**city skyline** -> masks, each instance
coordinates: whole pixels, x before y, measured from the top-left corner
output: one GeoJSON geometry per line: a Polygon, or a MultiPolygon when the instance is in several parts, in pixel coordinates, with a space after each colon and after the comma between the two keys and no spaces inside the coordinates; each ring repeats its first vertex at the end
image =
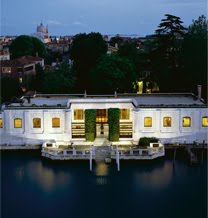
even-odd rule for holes
{"type": "Polygon", "coordinates": [[[0,35],[16,35],[27,34],[29,35],[35,32],[37,26],[41,21],[45,25],[49,25],[49,35],[74,35],[78,33],[100,32],[102,34],[123,34],[125,35],[134,34],[142,36],[153,34],[158,25],[167,13],[175,15],[180,17],[186,27],[191,24],[193,19],[197,19],[202,14],[207,15],[207,4],[206,0],[184,0],[180,1],[166,0],[151,0],[143,1],[129,0],[128,2],[116,0],[112,1],[108,0],[99,1],[95,0],[90,0],[86,2],[82,2],[81,0],[45,0],[30,1],[22,0],[18,1],[6,0],[1,0],[1,13],[2,15],[0,21],[1,28],[0,35]]]}

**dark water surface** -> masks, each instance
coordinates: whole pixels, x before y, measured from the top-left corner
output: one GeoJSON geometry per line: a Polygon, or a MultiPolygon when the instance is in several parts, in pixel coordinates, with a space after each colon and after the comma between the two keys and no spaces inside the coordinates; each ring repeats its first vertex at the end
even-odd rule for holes
{"type": "Polygon", "coordinates": [[[97,165],[93,162],[93,172],[89,172],[89,161],[53,162],[41,159],[39,153],[1,153],[1,218],[19,217],[24,218],[40,218],[44,217],[57,218],[67,217],[72,218],[83,218],[87,217],[94,218],[134,218],[147,218],[151,217],[170,218],[206,218],[207,206],[207,161],[202,166],[194,167],[188,166],[186,162],[182,160],[177,160],[174,167],[172,160],[167,158],[147,162],[129,161],[121,162],[121,171],[117,172],[115,161],[109,165],[101,164],[97,165]]]}

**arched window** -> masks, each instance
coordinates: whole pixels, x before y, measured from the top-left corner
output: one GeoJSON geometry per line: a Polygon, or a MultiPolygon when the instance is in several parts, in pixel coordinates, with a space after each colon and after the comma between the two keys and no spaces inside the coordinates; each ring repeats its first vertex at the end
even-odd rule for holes
{"type": "Polygon", "coordinates": [[[191,118],[189,117],[183,117],[183,127],[191,127],[191,118]]]}
{"type": "Polygon", "coordinates": [[[202,127],[208,127],[208,117],[206,116],[204,117],[202,117],[202,127]]]}
{"type": "Polygon", "coordinates": [[[33,118],[33,128],[41,128],[41,119],[39,118],[33,118]]]}
{"type": "Polygon", "coordinates": [[[22,128],[22,119],[20,118],[15,118],[14,121],[14,128],[22,128]]]}
{"type": "Polygon", "coordinates": [[[172,121],[171,117],[164,117],[163,120],[163,126],[166,127],[171,127],[172,123],[172,121]]]}
{"type": "Polygon", "coordinates": [[[56,117],[52,118],[52,128],[60,128],[60,118],[56,117]]]}
{"type": "Polygon", "coordinates": [[[0,118],[0,128],[3,128],[3,120],[4,119],[0,118]]]}
{"type": "Polygon", "coordinates": [[[152,117],[145,117],[144,120],[144,127],[152,127],[152,117]]]}

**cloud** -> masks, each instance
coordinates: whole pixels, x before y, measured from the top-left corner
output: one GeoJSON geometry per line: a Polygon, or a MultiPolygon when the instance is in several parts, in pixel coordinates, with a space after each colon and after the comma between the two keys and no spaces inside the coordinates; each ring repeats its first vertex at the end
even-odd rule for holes
{"type": "Polygon", "coordinates": [[[57,25],[55,26],[65,25],[60,22],[56,20],[48,20],[47,23],[51,25],[57,25]]]}
{"type": "Polygon", "coordinates": [[[71,24],[74,26],[79,26],[86,27],[87,25],[79,21],[75,21],[71,24]]]}

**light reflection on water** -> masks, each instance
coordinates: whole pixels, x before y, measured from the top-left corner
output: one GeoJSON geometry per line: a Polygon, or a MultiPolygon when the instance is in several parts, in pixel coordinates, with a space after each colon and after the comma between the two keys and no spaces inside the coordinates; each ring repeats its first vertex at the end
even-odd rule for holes
{"type": "Polygon", "coordinates": [[[100,186],[108,184],[107,176],[109,173],[109,165],[108,165],[103,162],[97,162],[95,166],[96,183],[96,185],[102,185],[100,186]]]}
{"type": "Polygon", "coordinates": [[[163,188],[170,184],[174,172],[173,167],[174,167],[172,162],[165,162],[167,163],[161,166],[162,167],[152,168],[151,171],[140,171],[136,173],[135,174],[135,183],[141,187],[142,185],[145,189],[145,187],[158,189],[163,188]]]}

